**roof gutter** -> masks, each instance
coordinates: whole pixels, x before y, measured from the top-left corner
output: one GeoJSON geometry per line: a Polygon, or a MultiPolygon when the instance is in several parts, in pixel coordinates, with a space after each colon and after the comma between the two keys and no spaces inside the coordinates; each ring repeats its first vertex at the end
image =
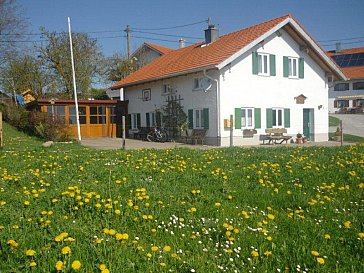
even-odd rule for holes
{"type": "Polygon", "coordinates": [[[149,78],[147,79],[134,82],[133,82],[126,84],[115,85],[110,88],[113,90],[118,89],[122,87],[128,87],[140,84],[142,84],[154,81],[161,80],[174,77],[180,76],[193,73],[200,72],[204,70],[214,69],[218,68],[214,65],[209,65],[211,66],[201,67],[197,68],[183,71],[178,72],[153,78],[149,78]]]}
{"type": "MultiPolygon", "coordinates": [[[[206,71],[208,69],[203,69],[203,73],[205,77],[215,82],[216,84],[216,113],[217,119],[216,117],[217,125],[217,136],[218,146],[222,145],[221,144],[221,136],[220,117],[220,84],[219,80],[212,77],[207,74],[206,71]]],[[[212,87],[210,86],[209,88],[205,90],[205,92],[212,87]]]]}

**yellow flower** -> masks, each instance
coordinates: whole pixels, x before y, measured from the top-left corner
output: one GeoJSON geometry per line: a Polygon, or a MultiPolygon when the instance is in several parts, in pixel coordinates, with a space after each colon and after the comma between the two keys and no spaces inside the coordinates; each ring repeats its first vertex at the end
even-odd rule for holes
{"type": "Polygon", "coordinates": [[[344,223],[344,227],[348,229],[352,227],[352,225],[351,221],[347,221],[345,222],[344,223]]]}
{"type": "Polygon", "coordinates": [[[25,206],[29,206],[30,204],[30,202],[28,201],[24,201],[24,204],[25,206]]]}
{"type": "Polygon", "coordinates": [[[255,257],[259,257],[259,253],[256,251],[254,249],[251,253],[252,256],[255,257]]]}
{"type": "Polygon", "coordinates": [[[362,232],[358,234],[359,238],[364,238],[364,233],[362,232]]]}
{"type": "Polygon", "coordinates": [[[166,265],[167,264],[163,262],[159,264],[161,265],[159,266],[165,267],[166,265]]]}
{"type": "Polygon", "coordinates": [[[36,267],[37,265],[37,263],[33,261],[31,263],[30,261],[29,267],[36,267]]]}
{"type": "Polygon", "coordinates": [[[221,203],[217,202],[215,204],[216,207],[220,207],[221,205],[221,203]]]}
{"type": "Polygon", "coordinates": [[[57,271],[62,271],[63,267],[64,267],[64,263],[61,261],[57,261],[55,266],[57,271]]]}
{"type": "Polygon", "coordinates": [[[159,248],[157,246],[153,246],[152,245],[151,250],[154,252],[158,251],[159,248]]]}
{"type": "Polygon", "coordinates": [[[270,220],[274,220],[275,218],[276,217],[272,214],[268,214],[267,216],[270,220]]]}
{"type": "Polygon", "coordinates": [[[103,273],[110,273],[109,269],[105,268],[107,269],[104,269],[100,272],[103,273]]]}
{"type": "Polygon", "coordinates": [[[325,234],[324,237],[326,239],[331,239],[331,236],[329,234],[325,234]]]}
{"type": "Polygon", "coordinates": [[[74,262],[73,260],[71,267],[73,268],[71,269],[78,270],[81,268],[81,264],[80,261],[76,260],[74,262]]]}
{"type": "Polygon", "coordinates": [[[272,251],[265,251],[264,254],[265,256],[269,256],[272,255],[272,251]]]}
{"type": "Polygon", "coordinates": [[[63,255],[67,255],[67,254],[71,253],[71,248],[67,246],[65,247],[63,247],[61,251],[63,255]]]}
{"type": "Polygon", "coordinates": [[[100,270],[103,270],[107,268],[108,267],[104,264],[100,264],[99,267],[100,270]]]}
{"type": "Polygon", "coordinates": [[[270,236],[269,236],[265,238],[267,239],[265,240],[272,241],[272,237],[270,236]]]}
{"type": "Polygon", "coordinates": [[[25,256],[35,256],[36,253],[37,252],[31,249],[27,249],[29,250],[26,250],[25,254],[27,255],[25,256]]]}
{"type": "Polygon", "coordinates": [[[311,251],[311,255],[315,256],[316,257],[320,255],[318,251],[313,251],[315,250],[311,251]]]}
{"type": "Polygon", "coordinates": [[[325,261],[323,258],[319,257],[318,256],[317,261],[318,263],[322,265],[326,262],[325,261]]]}
{"type": "Polygon", "coordinates": [[[165,247],[164,245],[163,251],[167,252],[171,251],[171,247],[167,245],[165,247]]]}
{"type": "Polygon", "coordinates": [[[9,240],[8,240],[7,244],[13,247],[17,247],[19,245],[15,240],[11,239],[9,240]]]}

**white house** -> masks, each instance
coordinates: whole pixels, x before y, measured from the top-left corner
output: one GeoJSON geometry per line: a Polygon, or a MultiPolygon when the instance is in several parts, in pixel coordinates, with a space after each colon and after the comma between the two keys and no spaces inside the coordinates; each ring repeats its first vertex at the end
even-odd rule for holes
{"type": "Polygon", "coordinates": [[[329,92],[329,113],[354,113],[363,110],[364,106],[364,47],[340,50],[340,46],[334,51],[329,53],[329,54],[341,68],[348,79],[347,81],[337,81],[333,84],[330,85],[329,92]]]}
{"type": "Polygon", "coordinates": [[[302,133],[312,141],[328,141],[328,79],[346,80],[345,76],[340,69],[317,43],[291,15],[287,15],[219,37],[217,29],[211,24],[205,31],[205,41],[186,47],[177,49],[162,56],[115,84],[112,89],[123,90],[124,100],[129,100],[128,109],[132,132],[139,127],[153,124],[158,117],[157,113],[166,103],[168,96],[177,97],[188,117],[189,129],[207,128],[206,144],[229,147],[231,139],[234,145],[248,145],[260,143],[258,135],[265,134],[265,128],[286,128],[288,134],[294,136],[298,133],[302,133]],[[228,121],[233,114],[234,123],[231,137],[228,121]]]}

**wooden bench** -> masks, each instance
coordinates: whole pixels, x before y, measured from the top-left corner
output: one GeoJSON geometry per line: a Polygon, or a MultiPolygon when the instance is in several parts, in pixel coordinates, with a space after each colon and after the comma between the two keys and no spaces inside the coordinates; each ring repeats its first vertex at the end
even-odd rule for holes
{"type": "Polygon", "coordinates": [[[266,139],[267,141],[268,139],[268,144],[281,144],[285,141],[287,145],[288,141],[293,137],[285,135],[283,135],[287,133],[287,129],[285,128],[268,128],[264,131],[268,134],[266,135],[262,135],[260,139],[263,140],[263,145],[266,139]]]}
{"type": "Polygon", "coordinates": [[[192,144],[196,145],[200,139],[201,145],[205,144],[204,143],[204,142],[206,135],[207,129],[193,129],[191,134],[190,136],[186,136],[186,145],[189,139],[190,141],[191,139],[192,144]]]}

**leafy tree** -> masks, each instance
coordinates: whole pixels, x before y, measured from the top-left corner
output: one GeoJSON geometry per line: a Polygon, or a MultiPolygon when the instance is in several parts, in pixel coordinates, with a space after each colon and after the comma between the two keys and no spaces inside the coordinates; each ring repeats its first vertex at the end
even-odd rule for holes
{"type": "Polygon", "coordinates": [[[170,137],[173,138],[179,137],[187,120],[187,116],[177,98],[172,96],[168,96],[167,104],[162,107],[162,117],[164,126],[168,131],[170,137]]]}
{"type": "Polygon", "coordinates": [[[22,16],[22,12],[19,6],[17,5],[15,0],[0,0],[0,67],[5,63],[7,59],[14,56],[19,48],[19,43],[15,42],[20,39],[18,38],[24,39],[23,34],[26,29],[25,19],[22,16]]]}
{"type": "MultiPolygon", "coordinates": [[[[73,33],[72,35],[75,70],[77,90],[81,97],[85,98],[90,95],[91,87],[93,80],[100,75],[102,71],[100,65],[102,58],[102,54],[95,39],[91,39],[86,33],[73,33]]],[[[63,87],[63,91],[66,93],[66,97],[71,98],[73,97],[73,81],[71,61],[69,41],[69,34],[64,32],[59,34],[54,32],[50,32],[43,29],[42,34],[47,41],[46,45],[39,47],[40,57],[42,61],[50,71],[59,77],[63,87]]]]}
{"type": "Polygon", "coordinates": [[[15,88],[15,93],[21,93],[27,90],[31,90],[33,94],[37,97],[41,95],[43,89],[51,80],[44,70],[40,62],[36,60],[33,56],[26,55],[24,56],[19,56],[9,61],[8,61],[1,74],[1,77],[5,79],[12,79],[7,81],[3,80],[3,85],[4,89],[9,93],[13,93],[15,88]]]}
{"type": "Polygon", "coordinates": [[[137,64],[131,60],[124,56],[118,53],[115,53],[112,57],[105,59],[104,64],[104,69],[106,77],[106,79],[112,82],[115,82],[120,80],[124,78],[133,72],[137,69],[137,64]]]}

